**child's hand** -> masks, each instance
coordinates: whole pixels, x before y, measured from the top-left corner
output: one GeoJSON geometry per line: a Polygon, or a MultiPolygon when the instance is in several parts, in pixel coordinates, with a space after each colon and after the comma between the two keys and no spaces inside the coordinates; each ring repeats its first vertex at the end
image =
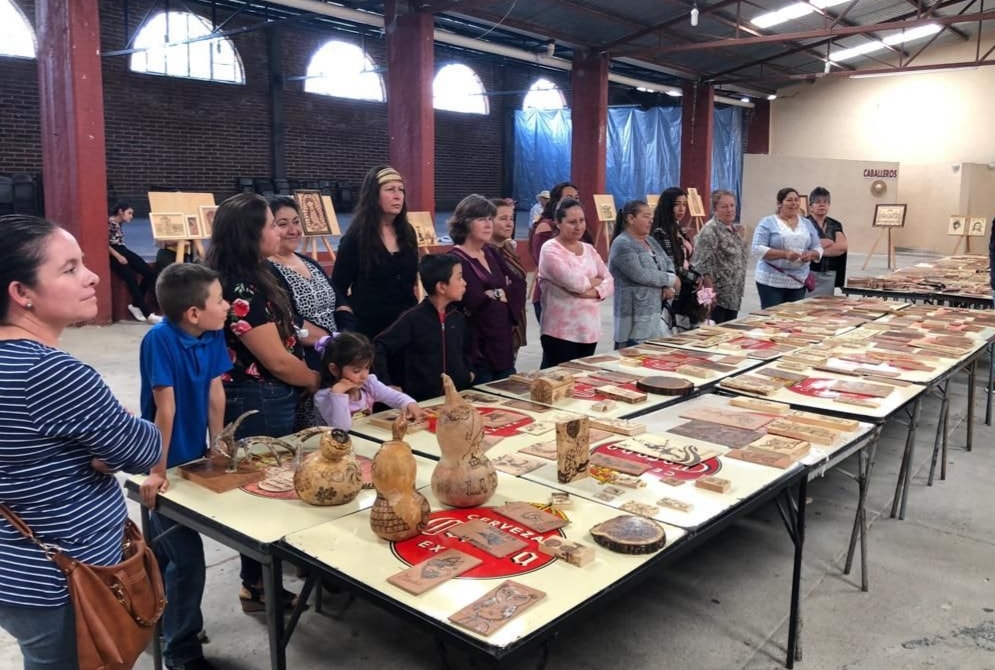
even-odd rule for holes
{"type": "Polygon", "coordinates": [[[409,421],[418,422],[424,421],[425,417],[425,411],[416,403],[409,403],[404,409],[406,417],[409,421]]]}
{"type": "Polygon", "coordinates": [[[157,495],[159,493],[164,493],[168,490],[170,485],[168,478],[164,475],[152,472],[148,477],[140,486],[140,493],[143,505],[150,509],[154,509],[157,495]]]}
{"type": "Polygon", "coordinates": [[[90,467],[95,470],[104,474],[112,475],[116,472],[111,468],[104,462],[97,458],[93,458],[90,463],[90,467]]]}
{"type": "Polygon", "coordinates": [[[343,378],[336,382],[331,388],[331,392],[338,394],[346,394],[355,389],[359,388],[359,385],[353,382],[343,378]]]}

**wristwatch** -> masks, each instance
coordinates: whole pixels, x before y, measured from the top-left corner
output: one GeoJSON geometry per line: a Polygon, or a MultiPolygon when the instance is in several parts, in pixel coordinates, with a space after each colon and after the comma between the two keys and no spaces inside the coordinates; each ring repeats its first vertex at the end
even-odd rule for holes
{"type": "Polygon", "coordinates": [[[504,294],[503,290],[499,288],[497,288],[493,290],[493,295],[495,300],[500,300],[503,298],[504,294]]]}

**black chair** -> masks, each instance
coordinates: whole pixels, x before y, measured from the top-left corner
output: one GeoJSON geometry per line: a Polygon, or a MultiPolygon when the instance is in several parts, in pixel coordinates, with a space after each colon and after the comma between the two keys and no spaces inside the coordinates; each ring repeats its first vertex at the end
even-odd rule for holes
{"type": "Polygon", "coordinates": [[[36,184],[34,175],[23,173],[10,175],[13,181],[13,202],[14,212],[17,213],[38,216],[40,213],[38,203],[38,190],[36,184]]]}
{"type": "Polygon", "coordinates": [[[314,184],[316,184],[315,188],[321,191],[322,195],[331,197],[334,195],[333,188],[333,182],[326,180],[319,180],[314,184]]]}
{"type": "Polygon", "coordinates": [[[5,176],[0,176],[0,215],[14,213],[14,183],[11,177],[5,176]]]}
{"type": "Polygon", "coordinates": [[[351,212],[355,204],[354,195],[354,186],[347,183],[343,183],[339,182],[337,186],[336,191],[338,195],[338,201],[336,204],[337,211],[346,212],[351,212]]]}
{"type": "Polygon", "coordinates": [[[260,194],[266,197],[270,197],[274,195],[274,186],[272,181],[268,179],[258,178],[254,180],[255,191],[260,194]]]}
{"type": "Polygon", "coordinates": [[[236,193],[255,193],[255,181],[253,178],[243,177],[238,177],[236,180],[236,193]]]}
{"type": "Polygon", "coordinates": [[[289,181],[286,179],[274,179],[273,182],[275,192],[280,195],[291,195],[292,192],[289,181]]]}

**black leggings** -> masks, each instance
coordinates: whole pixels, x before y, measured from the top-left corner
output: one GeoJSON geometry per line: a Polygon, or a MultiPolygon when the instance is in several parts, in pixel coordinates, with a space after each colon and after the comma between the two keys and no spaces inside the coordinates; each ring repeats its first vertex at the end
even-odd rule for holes
{"type": "Polygon", "coordinates": [[[127,260],[127,264],[122,264],[112,255],[110,261],[111,271],[125,283],[131,295],[131,304],[139,307],[145,316],[149,316],[149,311],[146,306],[146,294],[154,290],[157,274],[141,257],[123,245],[110,245],[112,249],[127,260]],[[137,279],[137,275],[141,276],[141,283],[137,279]]]}
{"type": "Polygon", "coordinates": [[[541,368],[552,367],[568,361],[592,355],[595,351],[597,343],[577,343],[561,339],[548,335],[541,335],[540,339],[543,353],[541,368]]]}

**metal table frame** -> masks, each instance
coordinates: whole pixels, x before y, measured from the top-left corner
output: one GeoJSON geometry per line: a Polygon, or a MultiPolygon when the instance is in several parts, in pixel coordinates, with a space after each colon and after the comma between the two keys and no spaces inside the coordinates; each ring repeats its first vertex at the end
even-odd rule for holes
{"type": "MultiPolygon", "coordinates": [[[[200,513],[178,504],[160,495],[157,499],[156,512],[260,562],[262,566],[263,588],[267,595],[266,602],[265,618],[268,635],[271,667],[275,670],[286,670],[285,650],[286,640],[284,629],[282,594],[282,562],[273,555],[274,543],[262,543],[200,513]]],[[[162,670],[163,662],[160,638],[162,622],[160,618],[153,639],[153,657],[155,670],[162,670]]],[[[141,526],[143,534],[151,544],[156,539],[150,536],[149,509],[141,504],[141,526]]],[[[125,484],[128,495],[131,499],[141,503],[138,483],[128,479],[125,484]]]]}

